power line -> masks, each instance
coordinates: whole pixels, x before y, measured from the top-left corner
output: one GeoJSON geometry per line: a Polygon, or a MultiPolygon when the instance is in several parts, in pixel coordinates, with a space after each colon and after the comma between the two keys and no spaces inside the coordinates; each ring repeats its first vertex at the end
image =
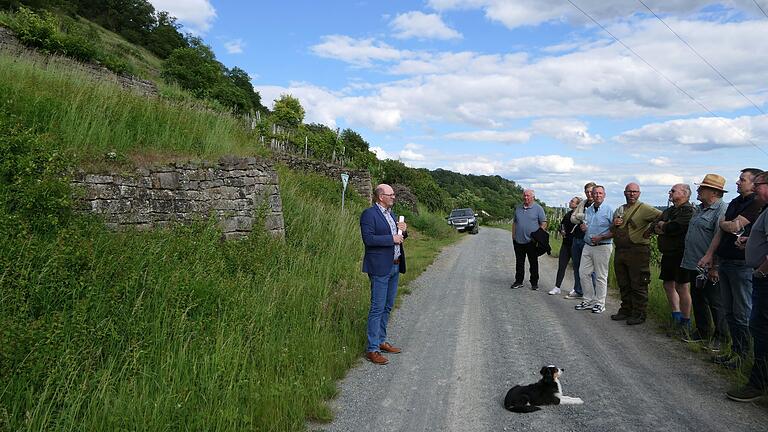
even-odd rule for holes
{"type": "Polygon", "coordinates": [[[638,58],[651,69],[663,78],[678,90],[685,95],[713,117],[721,122],[728,127],[731,127],[740,133],[748,142],[767,156],[768,156],[768,153],[750,139],[741,129],[731,125],[726,122],[701,102],[695,98],[689,93],[643,58],[640,54],[627,45],[589,14],[577,5],[571,0],[567,0],[572,6],[578,10],[609,35],[626,49],[638,58]]]}
{"type": "Polygon", "coordinates": [[[714,66],[693,47],[676,32],[642,0],[637,0],[663,24],[682,42],[695,54],[715,72],[758,110],[764,115],[767,113],[746,95],[732,82],[714,66]]]}
{"type": "Polygon", "coordinates": [[[753,0],[753,1],[760,11],[768,18],[768,13],[760,6],[756,0],[753,0]]]}

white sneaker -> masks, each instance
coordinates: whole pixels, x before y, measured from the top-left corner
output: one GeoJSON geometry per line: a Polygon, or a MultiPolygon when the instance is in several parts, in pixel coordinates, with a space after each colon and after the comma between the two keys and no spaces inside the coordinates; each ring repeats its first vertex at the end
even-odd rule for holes
{"type": "Polygon", "coordinates": [[[596,313],[600,314],[604,312],[605,310],[605,309],[604,305],[597,303],[599,304],[595,304],[592,308],[592,313],[596,313]]]}
{"type": "Polygon", "coordinates": [[[587,309],[591,310],[593,306],[593,305],[590,301],[584,300],[575,306],[575,309],[578,310],[587,310],[587,309]]]}
{"type": "Polygon", "coordinates": [[[557,287],[555,287],[547,293],[550,295],[557,295],[561,293],[561,289],[557,287]]]}

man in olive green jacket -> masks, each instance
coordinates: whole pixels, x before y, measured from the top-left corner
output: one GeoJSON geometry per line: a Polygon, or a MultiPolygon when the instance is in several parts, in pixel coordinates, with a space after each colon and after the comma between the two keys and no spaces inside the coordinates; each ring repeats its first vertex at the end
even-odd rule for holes
{"type": "Polygon", "coordinates": [[[624,194],[626,203],[617,209],[614,215],[612,230],[615,247],[614,269],[620,293],[621,303],[619,311],[611,316],[612,320],[619,321],[626,320],[627,325],[635,325],[643,323],[646,318],[646,310],[648,299],[648,286],[650,282],[650,239],[644,235],[650,225],[661,214],[660,210],[639,201],[641,192],[638,184],[630,183],[625,186],[624,194]]]}

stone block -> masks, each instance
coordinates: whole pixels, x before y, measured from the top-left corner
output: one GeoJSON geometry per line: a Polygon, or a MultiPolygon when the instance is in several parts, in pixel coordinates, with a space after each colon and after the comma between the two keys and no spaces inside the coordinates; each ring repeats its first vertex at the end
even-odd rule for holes
{"type": "Polygon", "coordinates": [[[163,200],[155,199],[150,202],[150,207],[152,212],[157,213],[169,213],[173,212],[174,208],[174,200],[163,200]]]}
{"type": "Polygon", "coordinates": [[[284,230],[284,222],[282,213],[272,213],[265,216],[265,229],[269,231],[278,230],[284,230]]]}
{"type": "Polygon", "coordinates": [[[179,176],[177,172],[159,172],[152,175],[152,184],[153,188],[164,189],[172,189],[174,190],[179,188],[179,176]]]}
{"type": "Polygon", "coordinates": [[[109,175],[103,175],[89,174],[85,176],[84,181],[85,183],[98,184],[103,184],[114,183],[114,177],[109,175]]]}

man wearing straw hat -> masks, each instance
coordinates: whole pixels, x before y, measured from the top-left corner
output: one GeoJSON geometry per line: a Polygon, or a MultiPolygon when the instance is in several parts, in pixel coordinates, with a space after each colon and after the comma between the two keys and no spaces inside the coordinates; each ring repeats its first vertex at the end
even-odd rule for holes
{"type": "Polygon", "coordinates": [[[701,342],[712,337],[716,340],[722,341],[725,337],[726,327],[725,317],[722,310],[719,277],[716,265],[707,269],[706,278],[700,277],[698,269],[698,262],[704,256],[711,246],[715,233],[719,228],[718,224],[725,214],[726,207],[722,199],[725,192],[725,178],[716,174],[706,174],[702,182],[697,184],[697,199],[702,203],[696,206],[694,214],[690,221],[685,239],[685,247],[681,267],[690,271],[691,296],[693,313],[696,323],[696,332],[685,332],[683,339],[688,342],[701,342]]]}

